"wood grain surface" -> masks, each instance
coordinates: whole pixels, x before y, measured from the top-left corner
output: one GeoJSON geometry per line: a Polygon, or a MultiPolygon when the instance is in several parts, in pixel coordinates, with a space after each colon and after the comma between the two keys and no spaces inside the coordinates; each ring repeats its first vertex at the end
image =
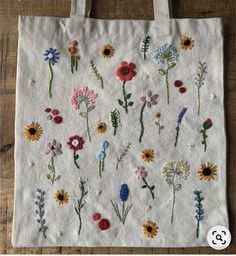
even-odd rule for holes
{"type": "MultiPolygon", "coordinates": [[[[233,240],[230,247],[222,251],[216,251],[210,248],[182,248],[174,249],[168,248],[164,249],[154,248],[81,248],[63,247],[41,248],[13,248],[11,244],[11,238],[13,207],[14,177],[14,133],[15,99],[16,67],[18,28],[18,15],[26,15],[55,16],[68,17],[70,10],[70,0],[0,0],[0,253],[8,254],[51,253],[59,254],[63,253],[67,254],[76,253],[108,253],[123,254],[127,253],[148,254],[167,253],[171,254],[180,253],[236,253],[236,225],[235,221],[236,203],[236,115],[236,10],[236,0],[172,0],[173,4],[173,13],[175,18],[197,18],[220,17],[224,18],[225,32],[225,100],[228,147],[228,167],[227,171],[228,183],[228,205],[230,221],[230,226],[233,240]]],[[[91,17],[95,18],[112,19],[153,19],[153,7],[152,0],[94,0],[91,17]]]]}

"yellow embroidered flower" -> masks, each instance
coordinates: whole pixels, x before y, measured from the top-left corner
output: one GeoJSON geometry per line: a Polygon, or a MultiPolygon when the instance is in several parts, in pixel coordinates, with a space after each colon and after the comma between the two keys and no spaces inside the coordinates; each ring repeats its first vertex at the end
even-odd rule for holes
{"type": "Polygon", "coordinates": [[[141,155],[141,159],[146,162],[152,162],[154,159],[154,150],[150,149],[144,149],[143,151],[142,149],[141,155]]]}
{"type": "Polygon", "coordinates": [[[156,237],[156,235],[158,231],[158,227],[155,225],[157,224],[151,221],[145,221],[147,222],[142,225],[143,233],[143,234],[149,238],[153,238],[155,235],[156,237]]]}
{"type": "Polygon", "coordinates": [[[197,173],[198,173],[200,181],[201,180],[207,180],[209,181],[214,180],[214,179],[217,174],[217,166],[209,162],[205,162],[207,163],[202,163],[199,168],[197,173]]]}
{"type": "Polygon", "coordinates": [[[26,139],[30,141],[34,141],[38,140],[41,136],[43,132],[43,131],[39,123],[37,122],[33,122],[29,124],[24,127],[23,132],[26,139]]]}
{"type": "Polygon", "coordinates": [[[100,122],[97,123],[96,129],[97,133],[101,133],[101,134],[106,132],[107,128],[107,127],[106,123],[100,121],[100,122]]]}
{"type": "Polygon", "coordinates": [[[179,43],[181,48],[181,49],[186,50],[191,50],[194,46],[194,40],[192,40],[192,38],[186,35],[184,35],[181,39],[179,43]]]}
{"type": "Polygon", "coordinates": [[[111,45],[107,44],[108,45],[104,45],[101,49],[100,47],[100,56],[104,58],[109,58],[113,57],[113,56],[115,52],[115,50],[111,45]]]}
{"type": "Polygon", "coordinates": [[[56,203],[60,205],[61,204],[68,203],[69,199],[69,194],[62,189],[61,190],[57,190],[57,192],[55,194],[54,198],[56,202],[56,203]]]}

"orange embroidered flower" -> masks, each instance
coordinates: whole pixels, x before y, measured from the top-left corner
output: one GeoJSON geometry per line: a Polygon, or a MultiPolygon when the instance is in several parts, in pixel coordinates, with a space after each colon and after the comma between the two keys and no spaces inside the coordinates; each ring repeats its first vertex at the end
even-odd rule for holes
{"type": "Polygon", "coordinates": [[[34,141],[39,140],[39,139],[41,136],[43,132],[43,131],[39,123],[37,122],[33,122],[29,124],[24,127],[23,132],[26,139],[30,141],[34,141]]]}
{"type": "Polygon", "coordinates": [[[66,193],[62,188],[61,190],[57,190],[57,192],[55,194],[54,198],[56,202],[56,203],[60,205],[61,204],[68,203],[69,199],[69,195],[67,191],[66,193]]]}
{"type": "Polygon", "coordinates": [[[202,180],[209,181],[214,180],[214,179],[217,174],[217,166],[209,162],[205,162],[207,163],[202,163],[199,168],[198,171],[199,179],[202,180]]]}
{"type": "Polygon", "coordinates": [[[192,40],[192,38],[186,35],[184,35],[181,39],[179,43],[181,48],[181,49],[186,50],[191,50],[194,46],[194,40],[192,40]]]}
{"type": "Polygon", "coordinates": [[[143,233],[143,234],[149,238],[154,238],[152,237],[156,236],[157,232],[158,232],[158,228],[156,224],[157,223],[155,223],[151,221],[148,221],[142,225],[143,233]]]}
{"type": "Polygon", "coordinates": [[[67,53],[70,55],[74,54],[76,52],[76,48],[74,47],[70,47],[67,49],[67,53]]]}
{"type": "Polygon", "coordinates": [[[76,40],[71,40],[70,43],[73,47],[76,47],[78,45],[78,41],[76,40]]]}
{"type": "Polygon", "coordinates": [[[152,162],[154,159],[154,150],[152,149],[144,149],[143,151],[142,149],[141,155],[141,159],[146,162],[152,162]]]}

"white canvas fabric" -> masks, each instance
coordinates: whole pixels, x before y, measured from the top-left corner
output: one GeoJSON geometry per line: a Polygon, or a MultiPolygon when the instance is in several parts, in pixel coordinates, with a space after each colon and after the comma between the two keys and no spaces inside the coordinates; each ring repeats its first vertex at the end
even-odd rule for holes
{"type": "Polygon", "coordinates": [[[224,109],[222,20],[218,18],[204,19],[169,19],[168,2],[164,0],[154,0],[155,21],[100,20],[82,17],[89,16],[90,1],[72,1],[72,14],[70,18],[19,16],[19,33],[16,96],[15,155],[15,197],[12,242],[14,247],[61,246],[88,246],[185,247],[207,246],[206,236],[209,229],[216,225],[228,226],[228,220],[226,202],[226,147],[224,109]],[[77,40],[76,52],[72,57],[66,53],[71,40],[77,40]],[[52,98],[49,97],[50,67],[53,73],[51,88],[52,98]],[[88,122],[91,139],[90,143],[86,123],[87,107],[91,107],[88,113],[88,122]],[[111,123],[111,111],[115,110],[116,122],[111,123]],[[117,160],[123,153],[123,157],[116,170],[117,160]],[[102,46],[112,46],[109,51],[103,51],[102,46]],[[167,97],[167,81],[169,85],[169,105],[167,97]],[[125,99],[128,105],[128,114],[125,110],[125,99]],[[176,147],[175,145],[177,130],[179,134],[176,147]],[[114,123],[118,125],[114,136],[114,123]],[[143,136],[140,136],[143,124],[144,130],[143,136]],[[204,132],[206,143],[202,144],[204,132]],[[124,100],[123,83],[126,91],[124,100]],[[51,52],[50,47],[57,50],[51,52]]]}

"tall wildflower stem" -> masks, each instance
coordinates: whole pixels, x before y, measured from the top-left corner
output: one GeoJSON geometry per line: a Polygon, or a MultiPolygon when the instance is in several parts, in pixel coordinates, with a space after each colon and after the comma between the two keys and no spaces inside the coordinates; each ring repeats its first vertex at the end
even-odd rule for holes
{"type": "Polygon", "coordinates": [[[143,113],[146,106],[146,101],[145,101],[141,109],[140,116],[141,131],[139,139],[140,144],[141,143],[144,132],[144,128],[143,117],[143,113]]]}
{"type": "Polygon", "coordinates": [[[49,62],[49,68],[51,76],[50,78],[49,85],[49,89],[48,94],[49,92],[49,98],[52,98],[52,91],[51,93],[52,88],[53,74],[52,66],[50,58],[48,62],[49,62]]]}
{"type": "Polygon", "coordinates": [[[122,89],[123,89],[124,104],[124,108],[126,113],[128,113],[128,105],[127,100],[125,87],[126,81],[123,81],[122,89]]]}
{"type": "Polygon", "coordinates": [[[91,142],[91,138],[89,125],[89,121],[88,117],[89,113],[89,107],[87,103],[86,104],[86,114],[87,112],[86,117],[86,124],[88,137],[90,142],[91,142]]]}
{"type": "Polygon", "coordinates": [[[174,212],[175,200],[175,183],[174,182],[175,178],[175,174],[174,173],[172,180],[172,184],[173,194],[172,203],[171,218],[171,223],[173,223],[174,216],[174,212]]]}

